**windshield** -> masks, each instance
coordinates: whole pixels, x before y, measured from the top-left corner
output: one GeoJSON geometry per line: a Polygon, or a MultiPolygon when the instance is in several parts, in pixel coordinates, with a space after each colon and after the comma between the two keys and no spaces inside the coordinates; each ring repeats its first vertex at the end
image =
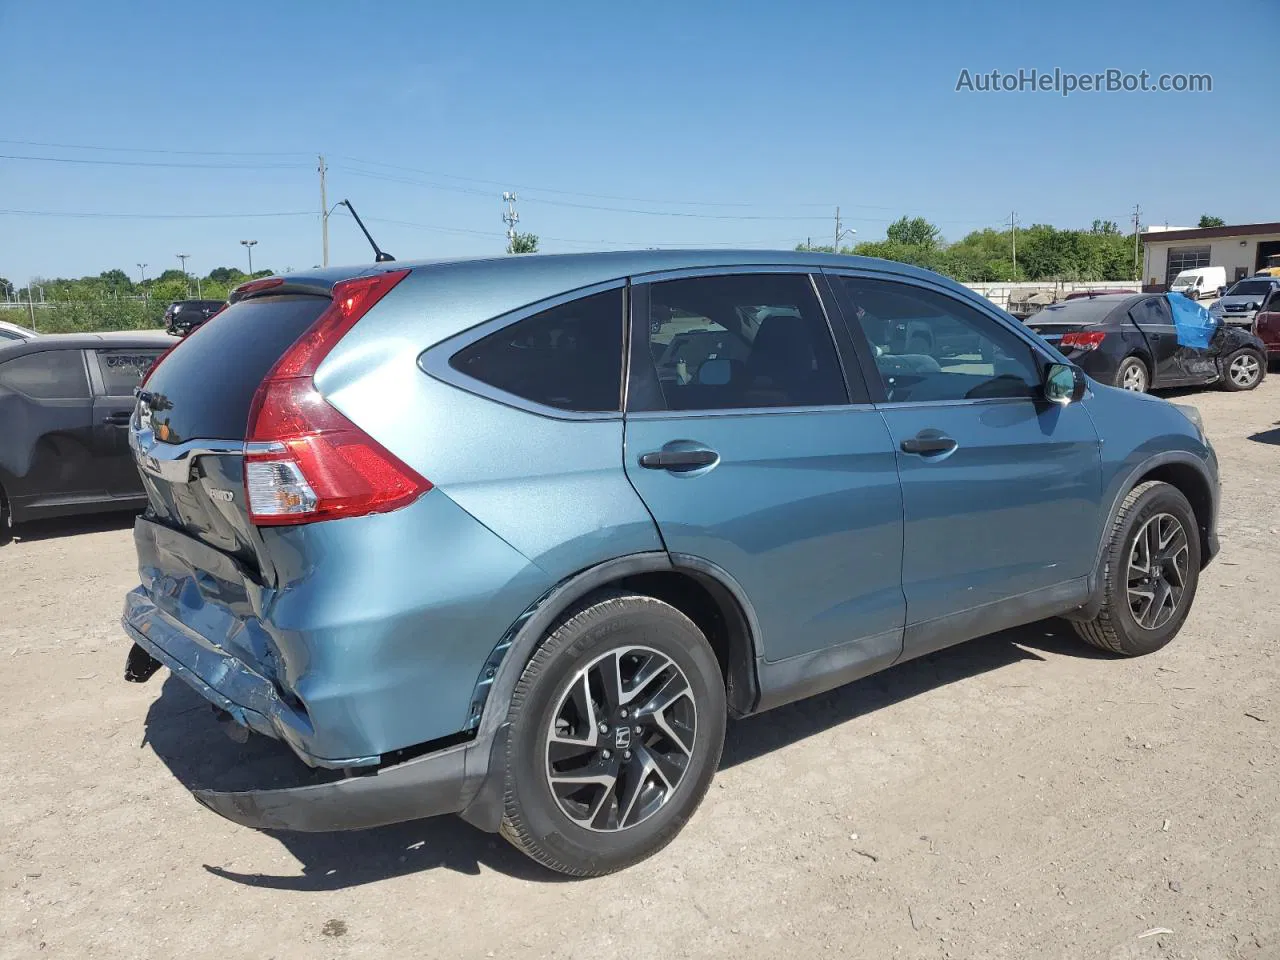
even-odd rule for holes
{"type": "Polygon", "coordinates": [[[1227,296],[1253,296],[1262,297],[1269,293],[1273,286],[1272,284],[1264,281],[1246,280],[1236,283],[1228,292],[1227,296]]]}

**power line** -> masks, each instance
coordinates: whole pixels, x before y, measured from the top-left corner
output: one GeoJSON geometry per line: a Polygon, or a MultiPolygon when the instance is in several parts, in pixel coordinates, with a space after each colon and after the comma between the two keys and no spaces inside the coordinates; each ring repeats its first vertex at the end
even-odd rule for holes
{"type": "Polygon", "coordinates": [[[277,169],[297,169],[304,165],[299,163],[248,164],[188,163],[126,160],[115,160],[88,158],[75,158],[0,154],[0,160],[29,161],[87,165],[102,165],[127,167],[225,169],[252,170],[277,169]]]}
{"type": "MultiPolygon", "coordinates": [[[[573,201],[523,196],[523,202],[539,203],[554,206],[638,215],[733,221],[771,221],[826,220],[827,216],[815,215],[789,216],[766,215],[698,213],[683,211],[663,211],[579,203],[573,201]]],[[[342,171],[356,176],[476,196],[492,197],[492,191],[434,183],[403,177],[393,176],[358,170],[350,167],[331,165],[329,169],[342,171]]]]}
{"type": "Polygon", "coordinates": [[[62,149],[96,150],[95,151],[173,155],[208,156],[248,156],[303,157],[308,155],[301,152],[226,151],[202,150],[181,150],[129,147],[100,146],[43,142],[39,141],[4,139],[0,138],[0,143],[14,145],[44,147],[62,149]]]}
{"type": "MultiPolygon", "coordinates": [[[[728,207],[750,207],[771,205],[745,201],[708,201],[644,198],[640,197],[572,191],[524,184],[514,184],[515,189],[543,193],[636,203],[697,206],[728,207]]],[[[337,157],[348,162],[465,182],[490,185],[495,187],[512,186],[509,182],[470,177],[360,159],[348,156],[337,157]]],[[[827,208],[829,203],[787,203],[785,206],[827,208]]],[[[891,210],[896,208],[854,204],[869,209],[891,210]]]]}
{"type": "Polygon", "coordinates": [[[0,215],[42,217],[124,219],[233,219],[314,216],[312,211],[230,213],[191,213],[169,214],[98,212],[45,211],[13,209],[0,209],[0,215]]]}

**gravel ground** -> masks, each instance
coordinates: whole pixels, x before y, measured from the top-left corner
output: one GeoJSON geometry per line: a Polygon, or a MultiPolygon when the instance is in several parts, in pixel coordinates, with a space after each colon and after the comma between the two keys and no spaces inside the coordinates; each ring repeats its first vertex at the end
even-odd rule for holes
{"type": "Polygon", "coordinates": [[[126,643],[117,622],[123,594],[136,583],[129,517],[30,526],[0,556],[0,957],[616,957],[748,956],[1280,958],[1280,800],[1277,796],[1280,672],[1273,586],[1280,518],[1275,481],[1280,439],[1280,375],[1250,393],[1192,392],[1177,398],[1200,407],[1224,467],[1223,554],[1202,576],[1198,601],[1179,639],[1158,655],[1134,661],[1111,660],[1078,643],[1064,623],[1050,621],[976,640],[817,698],[730,726],[724,765],[696,818],[665,852],[628,872],[599,880],[567,882],[544,872],[500,841],[449,817],[344,836],[265,835],[235,826],[198,807],[183,784],[236,781],[274,757],[277,746],[259,738],[239,747],[221,734],[204,703],[164,672],[141,687],[121,681],[126,643]]]}

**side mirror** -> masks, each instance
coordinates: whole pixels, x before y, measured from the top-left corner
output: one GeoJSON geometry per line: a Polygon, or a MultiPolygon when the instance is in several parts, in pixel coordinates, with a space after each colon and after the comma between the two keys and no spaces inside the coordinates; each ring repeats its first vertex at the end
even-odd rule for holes
{"type": "Polygon", "coordinates": [[[1043,388],[1044,398],[1050,402],[1064,406],[1083,398],[1086,388],[1085,376],[1079,368],[1069,364],[1054,363],[1047,368],[1043,388]]]}

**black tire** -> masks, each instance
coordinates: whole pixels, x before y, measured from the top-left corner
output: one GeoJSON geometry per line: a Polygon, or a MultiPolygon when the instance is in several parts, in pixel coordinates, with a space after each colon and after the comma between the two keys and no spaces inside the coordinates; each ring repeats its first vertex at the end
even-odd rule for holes
{"type": "Polygon", "coordinates": [[[12,539],[12,515],[9,509],[7,497],[2,487],[0,487],[0,546],[7,544],[12,539]]]}
{"type": "Polygon", "coordinates": [[[1264,378],[1267,367],[1267,359],[1255,350],[1246,347],[1237,350],[1222,361],[1221,387],[1228,392],[1239,392],[1255,389],[1264,378]]]}
{"type": "MultiPolygon", "coordinates": [[[[1073,627],[1086,642],[1101,649],[1124,656],[1139,656],[1161,649],[1178,633],[1193,604],[1198,583],[1201,553],[1197,521],[1189,502],[1177,488],[1163,482],[1151,481],[1139,485],[1126,496],[1115,519],[1104,559],[1103,602],[1098,615],[1091,621],[1073,621],[1073,627]],[[1138,616],[1146,612],[1140,599],[1136,613],[1130,591],[1132,574],[1131,561],[1136,555],[1138,534],[1146,532],[1150,523],[1163,523],[1164,516],[1171,516],[1180,523],[1186,542],[1185,569],[1178,572],[1184,581],[1168,619],[1161,622],[1158,617],[1151,618],[1152,627],[1139,623],[1138,616]]],[[[1138,581],[1135,589],[1144,589],[1145,585],[1138,581]]]]}
{"type": "Polygon", "coordinates": [[[1146,364],[1140,357],[1131,356],[1124,359],[1117,369],[1114,380],[1114,386],[1139,392],[1146,393],[1151,387],[1150,372],[1146,364]],[[1125,386],[1127,378],[1131,386],[1125,386]],[[1139,386],[1132,386],[1136,382],[1139,386]]]}
{"type": "MultiPolygon", "coordinates": [[[[525,854],[552,870],[579,877],[604,875],[632,865],[666,847],[701,803],[721,758],[726,718],[724,681],[716,656],[699,628],[676,608],[649,596],[619,593],[601,594],[571,611],[553,629],[527,665],[513,693],[507,717],[510,727],[505,760],[502,835],[525,854]],[[693,744],[684,761],[683,774],[667,790],[668,779],[654,770],[632,780],[635,763],[677,743],[654,726],[631,742],[630,722],[639,721],[640,707],[628,721],[618,721],[618,711],[592,699],[589,717],[604,717],[613,709],[613,727],[605,723],[597,746],[567,763],[587,762],[592,773],[612,765],[616,778],[612,787],[587,785],[584,791],[602,790],[583,803],[585,818],[575,820],[565,809],[575,801],[558,799],[552,786],[551,731],[571,703],[574,689],[600,690],[591,684],[593,664],[608,663],[609,652],[644,647],[639,657],[665,658],[681,672],[689,690],[679,699],[682,710],[693,706],[693,744]],[[644,783],[647,796],[662,795],[649,814],[630,805],[632,825],[622,803],[627,784],[644,783]],[[622,734],[625,726],[630,747],[624,765],[622,734]],[[620,813],[621,826],[601,821],[620,813]]],[[[665,667],[654,682],[660,687],[668,675],[665,667]]],[[[632,656],[616,661],[620,675],[632,656]]],[[[646,684],[644,697],[656,701],[646,684]]],[[[600,726],[589,719],[583,729],[600,726]]]]}

